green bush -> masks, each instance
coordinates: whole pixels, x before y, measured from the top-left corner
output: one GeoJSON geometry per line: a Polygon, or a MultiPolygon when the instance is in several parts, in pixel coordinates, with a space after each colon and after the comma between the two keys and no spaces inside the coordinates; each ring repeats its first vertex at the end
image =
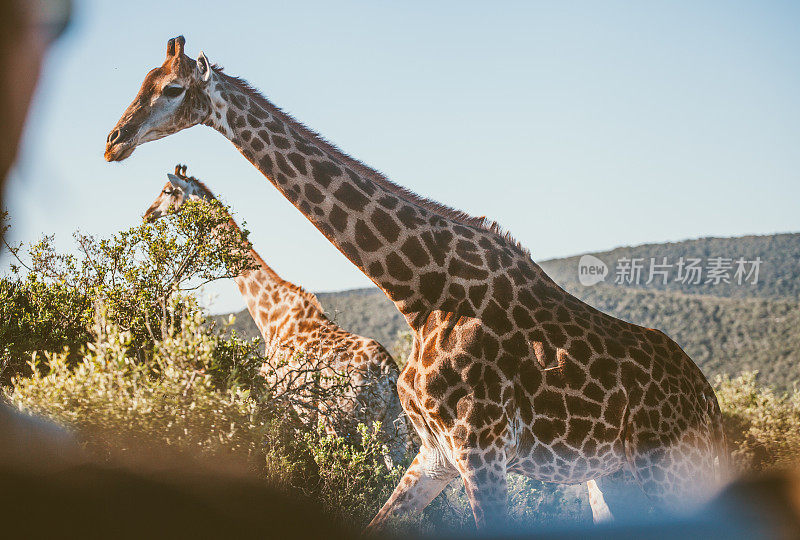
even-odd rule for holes
{"type": "Polygon", "coordinates": [[[0,338],[4,338],[0,364],[0,384],[5,383],[17,372],[23,372],[32,352],[71,350],[69,361],[75,361],[90,337],[88,329],[94,319],[97,308],[101,306],[107,319],[130,334],[131,350],[142,359],[156,339],[166,339],[169,327],[180,321],[183,304],[175,300],[209,282],[233,276],[254,265],[248,255],[247,232],[226,226],[230,218],[226,207],[214,202],[189,202],[182,211],[151,224],[142,224],[105,239],[75,233],[77,255],[60,253],[53,247],[53,236],[47,236],[23,252],[22,246],[7,246],[17,261],[0,281],[0,338]]]}
{"type": "Polygon", "coordinates": [[[60,351],[66,348],[70,350],[70,362],[74,362],[79,356],[80,349],[89,339],[87,315],[91,306],[90,299],[76,290],[61,283],[48,283],[31,276],[26,279],[15,279],[0,276],[0,385],[8,384],[14,374],[29,374],[27,367],[31,353],[35,351],[60,351]]]}
{"type": "Polygon", "coordinates": [[[199,316],[185,318],[180,329],[166,339],[155,344],[153,356],[148,363],[137,362],[130,354],[131,334],[102,319],[94,325],[95,339],[88,345],[86,355],[73,367],[68,366],[67,353],[45,353],[46,360],[34,368],[30,377],[16,377],[6,398],[21,410],[45,416],[77,431],[92,450],[102,453],[112,450],[139,449],[152,443],[202,451],[253,454],[258,452],[266,423],[259,413],[257,402],[250,398],[250,390],[236,383],[220,389],[213,374],[217,339],[203,330],[199,316]]]}
{"type": "Polygon", "coordinates": [[[757,372],[745,372],[734,378],[716,378],[716,391],[725,422],[725,429],[732,454],[734,470],[738,472],[759,471],[771,468],[795,466],[800,464],[800,392],[796,388],[791,392],[780,395],[770,388],[757,384],[757,372]]]}
{"type": "Polygon", "coordinates": [[[405,467],[398,465],[388,472],[386,466],[386,458],[389,449],[379,440],[380,424],[376,422],[369,428],[360,423],[358,430],[362,440],[355,442],[346,440],[342,437],[326,434],[321,425],[315,432],[305,434],[304,441],[310,451],[319,470],[316,491],[317,495],[324,504],[324,509],[327,513],[336,517],[345,525],[355,522],[365,526],[390,495],[405,471],[405,467]]]}

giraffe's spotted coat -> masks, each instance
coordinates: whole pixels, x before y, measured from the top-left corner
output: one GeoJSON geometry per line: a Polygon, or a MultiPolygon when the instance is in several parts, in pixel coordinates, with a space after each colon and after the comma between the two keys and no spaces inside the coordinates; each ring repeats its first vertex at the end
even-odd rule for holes
{"type": "MultiPolygon", "coordinates": [[[[397,384],[401,401],[424,445],[394,493],[370,525],[371,531],[381,528],[392,515],[422,508],[457,474],[463,478],[477,523],[482,527],[503,515],[506,497],[506,472],[519,472],[541,480],[572,483],[588,481],[628,467],[646,494],[659,503],[683,505],[713,480],[715,457],[725,458],[720,411],[711,386],[691,359],[667,335],[608,316],[562,290],[533,262],[528,252],[493,224],[416,196],[345,154],[285,114],[242,81],[215,69],[201,86],[206,105],[196,107],[197,122],[170,117],[163,122],[176,131],[201,122],[222,132],[327,238],[389,296],[407,320],[414,333],[413,352],[397,384]],[[256,145],[252,133],[266,132],[256,145]]],[[[105,154],[111,160],[127,157],[110,144],[105,154]]],[[[161,69],[170,76],[175,73],[169,59],[161,69]]],[[[186,78],[187,88],[197,84],[198,76],[186,78]]],[[[125,115],[117,128],[127,127],[125,115]]],[[[183,64],[195,64],[184,56],[183,64]]]]}

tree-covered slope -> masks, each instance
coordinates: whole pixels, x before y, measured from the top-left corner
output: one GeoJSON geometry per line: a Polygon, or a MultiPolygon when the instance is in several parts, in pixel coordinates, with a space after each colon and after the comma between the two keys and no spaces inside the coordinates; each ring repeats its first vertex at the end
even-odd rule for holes
{"type": "MultiPolygon", "coordinates": [[[[590,254],[606,263],[609,273],[604,282],[619,287],[652,290],[662,290],[723,297],[800,299],[800,233],[724,238],[705,238],[679,242],[622,247],[609,251],[590,254]],[[753,284],[755,276],[742,276],[742,285],[736,277],[737,263],[740,258],[744,260],[745,271],[749,273],[753,261],[760,260],[757,282],[753,284]],[[687,275],[687,267],[692,259],[701,261],[695,265],[702,269],[699,283],[694,283],[696,275],[687,275]],[[641,267],[639,284],[632,276],[631,268],[635,259],[641,267]],[[727,277],[728,283],[722,277],[718,280],[708,271],[715,265],[722,269],[720,274],[727,277]],[[652,263],[669,266],[656,266],[652,281],[647,285],[652,263]],[[679,277],[679,265],[683,258],[683,273],[679,277]],[[666,272],[667,283],[663,283],[664,277],[659,271],[666,272]]],[[[578,282],[578,265],[582,255],[545,261],[539,263],[553,279],[573,293],[584,287],[578,282]]]]}

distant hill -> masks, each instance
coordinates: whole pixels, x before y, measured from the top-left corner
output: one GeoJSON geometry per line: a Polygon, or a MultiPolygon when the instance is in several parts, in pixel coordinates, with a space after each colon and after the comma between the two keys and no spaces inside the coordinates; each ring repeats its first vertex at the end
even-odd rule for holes
{"type": "MultiPolygon", "coordinates": [[[[760,236],[747,236],[731,238],[705,238],[680,242],[622,247],[609,251],[591,254],[605,263],[610,271],[605,282],[620,287],[647,290],[660,290],[721,297],[752,298],[800,299],[800,232],[760,236]],[[678,279],[678,265],[682,257],[684,264],[684,274],[690,259],[700,259],[701,284],[685,283],[678,279]],[[613,283],[619,275],[616,269],[625,264],[624,259],[631,261],[635,259],[642,266],[639,283],[629,283],[627,279],[619,283],[613,283]],[[745,259],[745,270],[749,271],[752,266],[751,262],[760,259],[757,283],[752,285],[753,277],[739,285],[735,276],[738,259],[745,259]],[[730,282],[720,280],[717,284],[708,271],[717,258],[722,258],[721,264],[732,266],[725,274],[730,282]],[[664,285],[662,274],[654,273],[652,283],[645,284],[648,279],[652,261],[657,265],[665,263],[671,267],[653,268],[667,272],[668,281],[664,285]]],[[[539,262],[543,269],[560,285],[574,294],[583,287],[578,280],[578,265],[581,255],[539,262]]],[[[630,277],[630,273],[621,273],[625,278],[630,277]]]]}
{"type": "MultiPolygon", "coordinates": [[[[743,370],[759,369],[762,381],[782,390],[790,388],[795,381],[800,381],[800,233],[732,238],[707,238],[674,243],[641,245],[592,254],[607,265],[609,274],[603,282],[593,286],[582,286],[578,280],[578,256],[540,262],[544,270],[564,288],[584,301],[605,312],[640,325],[661,329],[677,341],[709,377],[720,374],[735,374],[743,370]],[[646,286],[651,258],[661,265],[665,256],[668,264],[677,265],[679,259],[699,258],[704,269],[712,258],[752,261],[761,258],[757,284],[737,284],[732,267],[728,273],[731,283],[706,283],[705,272],[700,284],[686,284],[676,280],[677,266],[670,268],[670,280],[664,285],[658,277],[646,286]],[[624,259],[642,259],[642,278],[639,283],[614,283],[618,261],[624,259]]],[[[345,329],[374,338],[393,349],[399,333],[408,330],[405,321],[381,291],[373,288],[318,294],[319,299],[331,317],[345,329]]],[[[236,330],[245,335],[257,337],[258,333],[248,312],[237,314],[236,330]]]]}

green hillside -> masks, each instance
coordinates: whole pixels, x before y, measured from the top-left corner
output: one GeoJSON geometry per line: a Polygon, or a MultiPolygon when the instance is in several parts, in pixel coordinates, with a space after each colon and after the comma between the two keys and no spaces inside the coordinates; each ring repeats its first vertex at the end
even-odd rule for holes
{"type": "MultiPolygon", "coordinates": [[[[608,265],[610,274],[603,283],[587,287],[578,282],[577,266],[580,256],[541,262],[542,267],[568,291],[604,312],[641,325],[660,329],[677,341],[709,377],[721,374],[735,375],[743,370],[759,370],[762,381],[780,390],[790,389],[800,379],[800,233],[732,238],[708,238],[675,243],[642,245],[593,254],[608,265]],[[732,283],[690,285],[672,281],[664,285],[656,280],[649,285],[613,284],[615,261],[623,257],[648,259],[667,257],[667,263],[676,263],[680,257],[708,258],[714,257],[762,259],[758,283],[738,285],[732,278],[732,283]]],[[[345,329],[375,338],[393,349],[399,333],[407,329],[406,322],[379,289],[359,289],[334,293],[319,293],[318,297],[328,313],[345,329]]],[[[236,330],[256,338],[258,333],[248,313],[244,311],[237,316],[236,330]]]]}
{"type": "MultiPolygon", "coordinates": [[[[800,299],[800,233],[725,238],[705,238],[680,242],[622,247],[609,251],[592,254],[608,265],[609,275],[604,282],[620,287],[651,290],[662,290],[718,297],[800,299]],[[642,269],[640,283],[614,283],[619,263],[623,258],[641,260],[642,269]],[[703,270],[700,284],[686,283],[678,280],[678,263],[682,257],[685,263],[691,258],[700,259],[703,270]],[[761,258],[757,283],[752,284],[753,277],[740,285],[735,278],[736,260],[741,258],[748,262],[761,258]],[[727,273],[730,283],[721,281],[717,284],[713,278],[709,283],[708,266],[717,258],[730,259],[731,268],[727,273]],[[651,283],[646,285],[652,260],[661,265],[665,259],[670,268],[666,269],[668,280],[665,285],[660,274],[655,274],[651,283]]],[[[543,269],[562,286],[574,293],[584,287],[578,283],[578,256],[540,262],[543,269]]],[[[751,270],[748,263],[745,270],[751,270]]]]}

